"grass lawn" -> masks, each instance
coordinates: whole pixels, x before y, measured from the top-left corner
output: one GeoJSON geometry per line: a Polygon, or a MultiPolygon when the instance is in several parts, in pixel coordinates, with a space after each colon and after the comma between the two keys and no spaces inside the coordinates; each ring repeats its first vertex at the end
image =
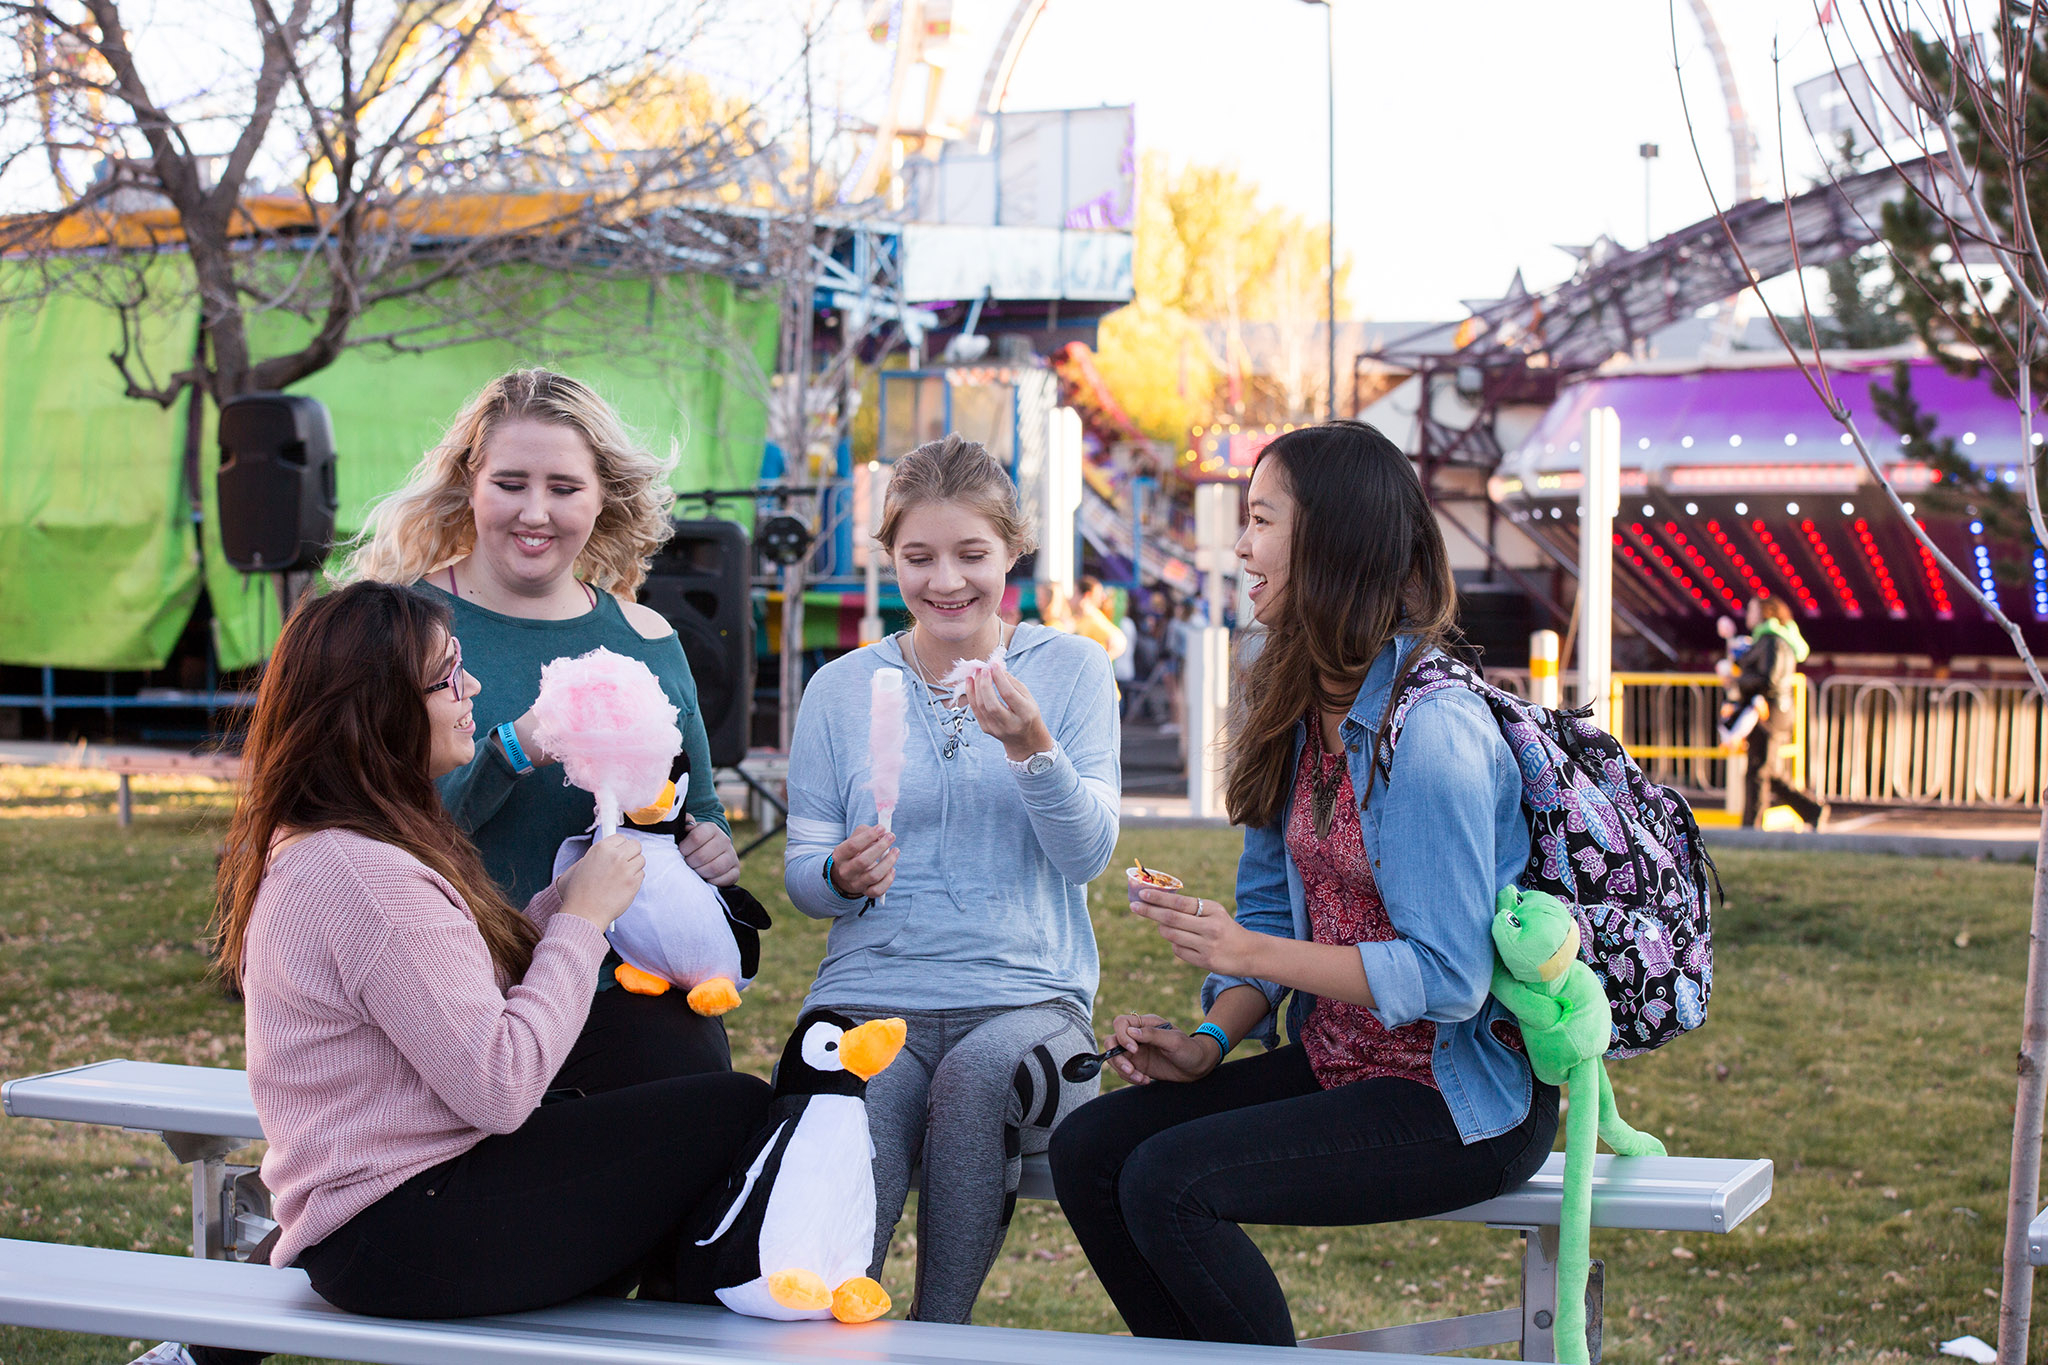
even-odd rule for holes
{"type": "MultiPolygon", "coordinates": [[[[1593,1252],[1608,1262],[1608,1359],[1618,1362],[1880,1360],[1930,1357],[1936,1341],[1968,1332],[1992,1338],[2031,870],[2022,866],[1731,851],[1720,859],[1729,900],[1717,921],[1718,986],[1708,1027],[1661,1053],[1614,1066],[1623,1111],[1679,1154],[1773,1157],[1777,1195],[1751,1223],[1725,1237],[1596,1233],[1593,1252]]],[[[113,824],[113,779],[97,773],[0,768],[0,1077],[118,1057],[233,1066],[242,1063],[241,1013],[208,982],[204,938],[214,853],[230,797],[207,781],[143,783],[133,830],[113,824]]],[[[1511,1305],[1518,1244],[1512,1233],[1423,1222],[1380,1229],[1258,1229],[1287,1287],[1300,1333],[1313,1335],[1511,1305]]],[[[188,1236],[187,1183],[160,1142],[111,1130],[0,1120],[0,1236],[182,1253],[188,1236]]],[[[1055,1206],[1025,1202],[980,1302],[982,1323],[1103,1332],[1120,1326],[1055,1206]]],[[[778,914],[759,981],[730,1021],[737,1064],[763,1074],[779,1050],[823,946],[824,928],[787,909],[776,842],[748,860],[745,882],[778,914]]],[[[1108,878],[1091,892],[1104,961],[1098,1016],[1153,1008],[1188,1025],[1196,980],[1124,906],[1120,883],[1108,878]]],[[[1238,840],[1224,831],[1136,830],[1119,847],[1215,893],[1228,891],[1238,840]]],[[[125,1342],[0,1328],[0,1365],[125,1361],[125,1342]]],[[[900,1304],[908,1300],[907,1256],[893,1257],[885,1280],[900,1304]]]]}

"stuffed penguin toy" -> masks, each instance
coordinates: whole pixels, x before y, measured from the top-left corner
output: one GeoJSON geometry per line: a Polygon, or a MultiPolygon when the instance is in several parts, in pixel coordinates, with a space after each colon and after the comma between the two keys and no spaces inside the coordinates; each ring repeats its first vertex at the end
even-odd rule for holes
{"type": "MultiPolygon", "coordinates": [[[[759,965],[760,933],[772,923],[757,899],[740,887],[717,888],[704,881],[682,858],[676,839],[688,829],[684,808],[690,780],[685,756],[677,754],[668,785],[654,804],[625,814],[630,826],[619,831],[641,842],[646,874],[632,904],[606,932],[622,963],[613,970],[617,984],[634,993],[656,995],[678,986],[686,991],[689,1008],[703,1016],[718,1016],[736,1007],[759,965]]],[[[552,869],[557,878],[590,849],[589,835],[563,841],[552,869]]]]}
{"type": "Polygon", "coordinates": [[[866,1272],[873,1248],[876,1213],[872,1143],[865,1100],[866,1082],[893,1062],[907,1035],[904,1021],[893,1017],[859,1024],[831,1010],[816,1009],[801,1016],[776,1071],[774,1096],[762,1128],[743,1150],[728,1181],[697,1213],[696,1246],[711,1249],[714,1267],[711,1282],[718,1301],[741,1314],[785,1321],[834,1318],[847,1323],[869,1322],[890,1310],[891,1298],[866,1272]]]}

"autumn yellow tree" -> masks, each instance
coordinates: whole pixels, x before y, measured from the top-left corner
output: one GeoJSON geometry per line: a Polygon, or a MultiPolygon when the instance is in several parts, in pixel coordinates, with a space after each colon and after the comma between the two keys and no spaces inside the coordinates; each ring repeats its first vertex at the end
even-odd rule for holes
{"type": "MultiPolygon", "coordinates": [[[[1134,253],[1134,302],[1101,320],[1098,368],[1116,397],[1136,422],[1154,437],[1178,442],[1192,425],[1222,416],[1261,421],[1307,418],[1323,411],[1326,368],[1320,332],[1324,308],[1327,227],[1266,201],[1258,185],[1233,168],[1199,165],[1171,168],[1159,153],[1149,153],[1142,164],[1134,253]]],[[[1339,263],[1340,317],[1348,268],[1339,263]]]]}

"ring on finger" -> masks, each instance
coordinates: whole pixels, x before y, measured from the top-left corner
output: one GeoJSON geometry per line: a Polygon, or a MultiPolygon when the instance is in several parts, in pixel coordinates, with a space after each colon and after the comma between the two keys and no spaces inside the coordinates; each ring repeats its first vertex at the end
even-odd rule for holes
{"type": "Polygon", "coordinates": [[[1196,917],[1200,917],[1204,915],[1205,911],[1205,901],[1201,898],[1197,898],[1197,907],[1195,913],[1196,917]]]}

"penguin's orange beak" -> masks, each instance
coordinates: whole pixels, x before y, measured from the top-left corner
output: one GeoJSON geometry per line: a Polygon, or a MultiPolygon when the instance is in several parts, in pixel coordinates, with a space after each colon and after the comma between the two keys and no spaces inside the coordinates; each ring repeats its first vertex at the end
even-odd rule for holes
{"type": "Polygon", "coordinates": [[[907,1024],[900,1018],[887,1018],[869,1021],[845,1032],[840,1041],[840,1060],[845,1069],[866,1081],[888,1067],[902,1048],[907,1035],[907,1024]]]}
{"type": "Polygon", "coordinates": [[[676,792],[674,781],[665,783],[662,791],[655,801],[646,806],[626,814],[625,818],[635,825],[652,825],[661,823],[667,818],[669,807],[673,804],[676,792]]]}

